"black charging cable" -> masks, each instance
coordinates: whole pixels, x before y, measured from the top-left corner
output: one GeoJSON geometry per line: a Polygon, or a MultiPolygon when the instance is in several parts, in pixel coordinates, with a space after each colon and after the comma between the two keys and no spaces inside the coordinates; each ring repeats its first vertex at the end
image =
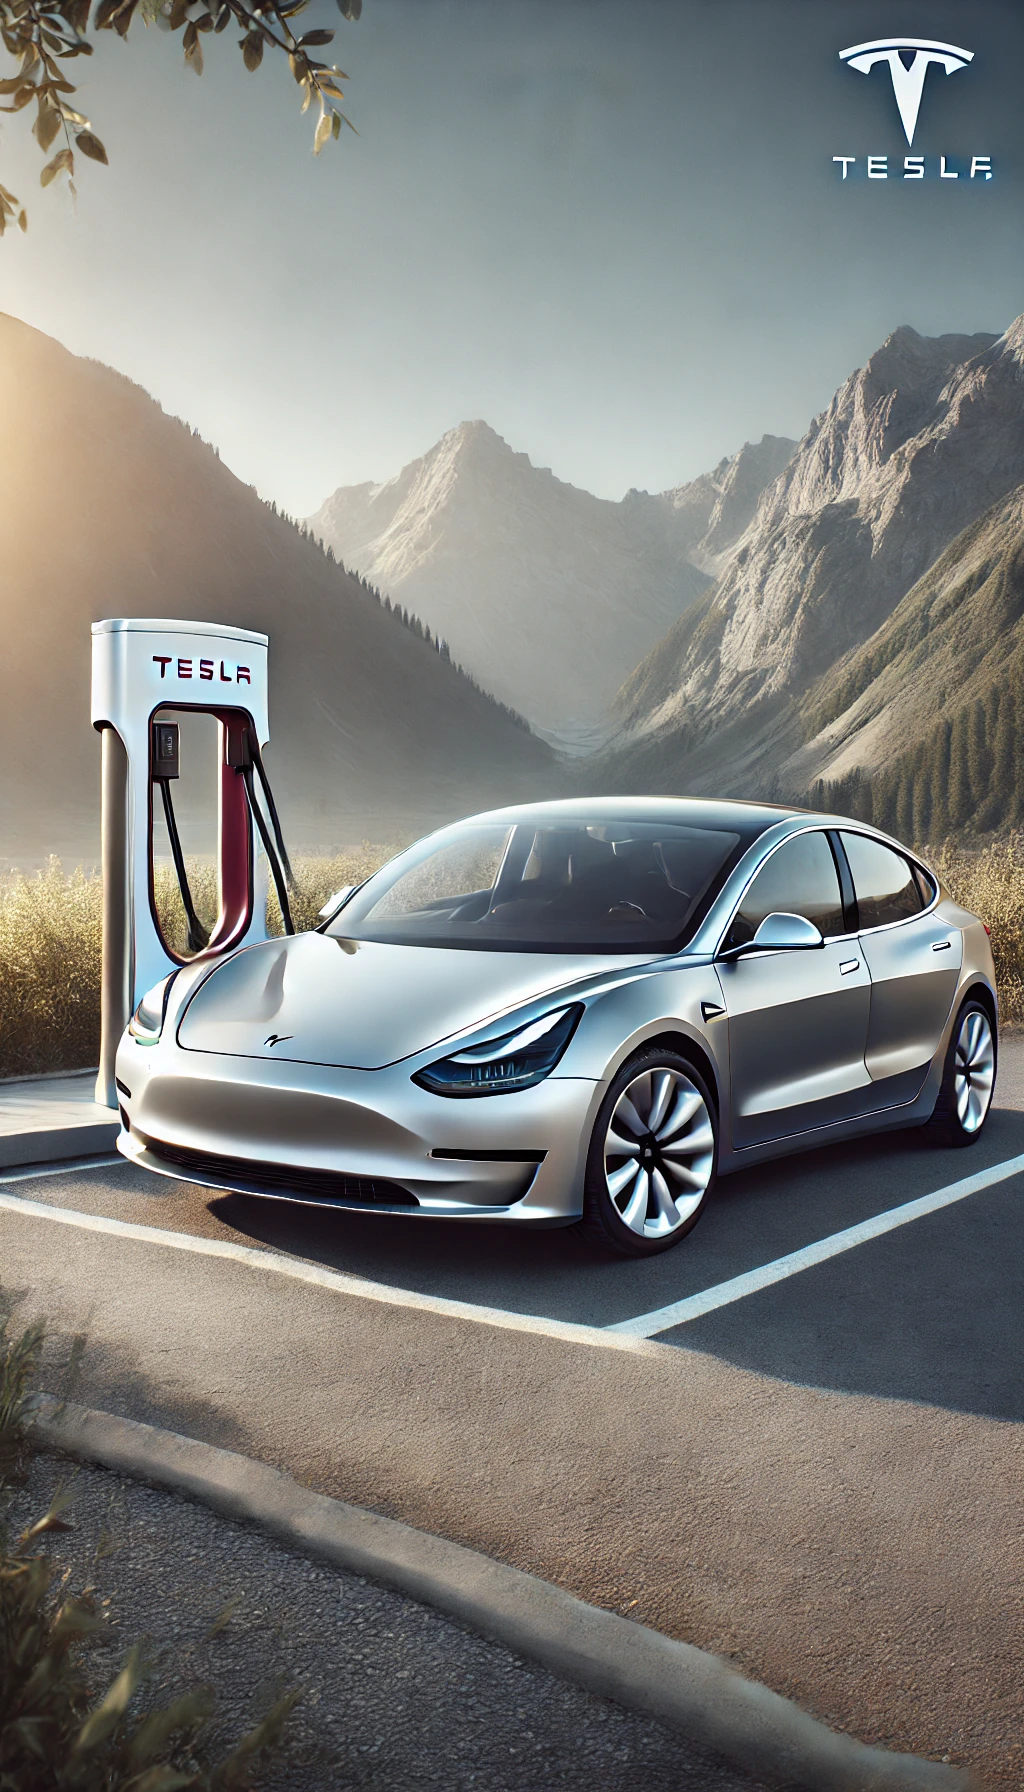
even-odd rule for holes
{"type": "Polygon", "coordinates": [[[249,731],[249,744],[252,761],[261,784],[273,828],[278,854],[289,888],[294,890],[294,877],[288,854],[285,845],[280,821],[272,790],[262,757],[261,751],[255,729],[251,727],[249,731]]]}
{"type": "Polygon", "coordinates": [[[159,776],[154,780],[159,784],[172,857],[180,895],[187,922],[187,945],[190,953],[199,953],[207,948],[211,934],[197,915],[188,881],[183,853],[174,813],[168,777],[159,776]]]}
{"type": "Polygon", "coordinates": [[[252,814],[261,838],[271,870],[279,903],[285,933],[292,936],[295,932],[290,906],[287,883],[282,864],[278,856],[277,847],[257,799],[254,787],[252,764],[239,768],[244,782],[252,814]]]}
{"type": "Polygon", "coordinates": [[[285,933],[292,936],[295,932],[288,892],[294,888],[294,877],[284,841],[278,814],[263,762],[255,729],[249,726],[241,741],[240,761],[235,768],[242,778],[253,819],[260,836],[273,878],[285,933]],[[254,766],[258,773],[270,816],[269,827],[255,789],[254,766]]]}

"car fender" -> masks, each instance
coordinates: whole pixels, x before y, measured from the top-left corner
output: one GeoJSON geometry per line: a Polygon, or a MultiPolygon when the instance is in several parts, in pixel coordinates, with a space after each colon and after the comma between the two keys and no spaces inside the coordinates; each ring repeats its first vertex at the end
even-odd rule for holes
{"type": "Polygon", "coordinates": [[[594,1115],[609,1085],[623,1064],[650,1041],[673,1037],[683,1052],[689,1044],[699,1065],[709,1072],[713,1093],[724,1121],[728,1118],[728,1044],[727,1021],[721,987],[712,962],[672,966],[609,989],[589,1001],[579,1026],[555,1075],[585,1077],[596,1082],[594,1115]]]}

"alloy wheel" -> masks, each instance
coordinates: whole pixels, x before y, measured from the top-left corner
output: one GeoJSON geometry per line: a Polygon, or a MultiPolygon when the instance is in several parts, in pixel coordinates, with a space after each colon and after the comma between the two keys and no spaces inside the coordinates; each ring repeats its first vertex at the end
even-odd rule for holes
{"type": "Polygon", "coordinates": [[[989,1108],[994,1080],[994,1047],[992,1031],[988,1018],[980,1009],[973,1008],[964,1016],[956,1041],[954,1065],[954,1095],[958,1120],[964,1132],[971,1134],[981,1127],[989,1108]]]}
{"type": "Polygon", "coordinates": [[[715,1138],[711,1116],[701,1092],[682,1071],[656,1066],[637,1075],[619,1096],[609,1119],[604,1145],[604,1172],[609,1199],[624,1224],[640,1238],[661,1239],[678,1229],[699,1208],[714,1172],[715,1138]]]}

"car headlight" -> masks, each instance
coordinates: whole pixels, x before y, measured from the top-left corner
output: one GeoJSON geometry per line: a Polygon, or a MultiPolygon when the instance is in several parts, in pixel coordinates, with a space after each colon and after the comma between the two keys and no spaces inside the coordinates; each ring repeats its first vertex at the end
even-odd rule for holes
{"type": "Polygon", "coordinates": [[[172,972],[149,990],[141,999],[129,1023],[128,1031],[140,1044],[157,1044],[161,1035],[166,1014],[171,984],[178,972],[172,972]]]}
{"type": "Polygon", "coordinates": [[[412,1080],[433,1093],[448,1096],[479,1096],[519,1090],[536,1084],[550,1074],[564,1053],[584,1010],[581,1003],[555,1011],[501,1036],[455,1053],[416,1072],[412,1080]]]}

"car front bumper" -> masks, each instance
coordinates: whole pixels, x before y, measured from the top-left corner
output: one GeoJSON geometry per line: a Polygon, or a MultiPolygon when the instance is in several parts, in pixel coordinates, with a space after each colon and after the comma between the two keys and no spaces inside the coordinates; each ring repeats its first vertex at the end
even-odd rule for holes
{"type": "Polygon", "coordinates": [[[513,1222],[536,1226],[569,1224],[581,1214],[586,1151],[603,1085],[592,1079],[553,1075],[529,1090],[474,1098],[437,1097],[412,1082],[408,1063],[371,1071],[182,1051],[172,1040],[145,1047],[126,1034],[119,1049],[116,1069],[122,1124],[117,1150],[142,1168],[202,1186],[339,1208],[427,1217],[513,1222]]]}

